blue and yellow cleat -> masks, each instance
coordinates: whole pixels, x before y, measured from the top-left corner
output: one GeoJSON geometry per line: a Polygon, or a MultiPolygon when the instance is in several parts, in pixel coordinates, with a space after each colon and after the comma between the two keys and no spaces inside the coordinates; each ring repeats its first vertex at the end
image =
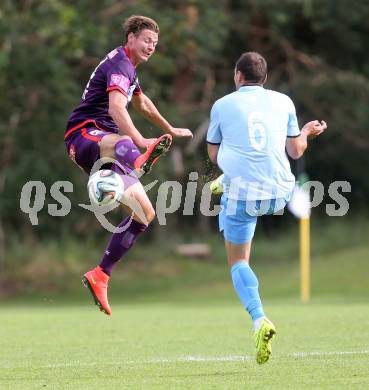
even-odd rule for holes
{"type": "Polygon", "coordinates": [[[220,175],[220,176],[210,183],[210,189],[213,194],[218,195],[222,194],[224,191],[224,187],[223,182],[224,174],[220,175]]]}
{"type": "Polygon", "coordinates": [[[276,335],[276,330],[274,324],[267,319],[263,319],[259,328],[254,334],[255,339],[256,353],[256,360],[258,364],[262,364],[266,363],[269,359],[272,353],[271,342],[272,338],[276,335]]]}

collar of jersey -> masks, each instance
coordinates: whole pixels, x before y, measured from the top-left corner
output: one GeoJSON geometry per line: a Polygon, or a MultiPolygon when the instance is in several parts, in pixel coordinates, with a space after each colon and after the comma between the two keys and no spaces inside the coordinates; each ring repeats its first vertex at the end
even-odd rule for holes
{"type": "Polygon", "coordinates": [[[264,86],[256,85],[244,85],[246,86],[242,86],[237,90],[240,91],[250,91],[258,89],[262,89],[263,87],[264,86]]]}
{"type": "Polygon", "coordinates": [[[132,62],[131,57],[131,53],[129,48],[125,46],[122,46],[123,50],[130,61],[133,67],[135,67],[132,62]]]}

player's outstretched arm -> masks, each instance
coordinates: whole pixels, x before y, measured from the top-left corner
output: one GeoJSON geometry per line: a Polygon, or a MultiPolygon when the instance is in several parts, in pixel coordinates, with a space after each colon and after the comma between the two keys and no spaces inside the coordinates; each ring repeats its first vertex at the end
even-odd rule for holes
{"type": "Polygon", "coordinates": [[[152,101],[145,94],[141,93],[140,95],[134,95],[132,100],[134,108],[144,116],[148,120],[155,125],[164,131],[164,133],[168,133],[173,136],[182,137],[192,137],[193,135],[189,129],[185,128],[178,128],[172,127],[169,123],[160,113],[152,101]]]}
{"type": "Polygon", "coordinates": [[[305,124],[301,130],[301,134],[297,137],[291,138],[287,138],[286,147],[287,152],[290,157],[294,159],[300,158],[304,153],[307,147],[307,140],[317,137],[321,134],[326,130],[327,126],[326,122],[324,121],[319,122],[318,120],[314,120],[309,122],[305,124]]]}
{"type": "Polygon", "coordinates": [[[127,97],[119,91],[112,90],[109,94],[109,114],[120,129],[120,134],[129,136],[138,147],[145,148],[149,146],[152,143],[153,139],[148,139],[143,137],[139,131],[134,125],[130,116],[126,108],[127,102],[127,97]]]}

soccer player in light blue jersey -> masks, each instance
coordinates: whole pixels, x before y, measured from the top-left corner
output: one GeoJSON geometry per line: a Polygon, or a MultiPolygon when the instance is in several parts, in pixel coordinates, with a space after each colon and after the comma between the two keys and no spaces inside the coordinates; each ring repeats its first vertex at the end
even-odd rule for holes
{"type": "MultiPolygon", "coordinates": [[[[235,291],[254,322],[256,350],[256,359],[259,364],[267,362],[271,354],[271,340],[276,333],[275,325],[265,316],[258,290],[258,280],[249,264],[251,246],[258,215],[273,214],[283,209],[290,198],[295,182],[286,153],[295,160],[302,156],[307,147],[307,139],[320,135],[327,127],[326,122],[317,120],[306,123],[300,131],[293,102],[287,95],[263,88],[267,78],[267,63],[259,53],[248,52],[241,55],[235,66],[234,77],[236,91],[216,101],[211,110],[211,120],[207,135],[208,153],[212,162],[217,164],[224,173],[222,178],[223,194],[221,200],[222,209],[219,215],[219,227],[224,235],[228,262],[235,291]]],[[[217,191],[218,181],[213,186],[217,191]]]]}

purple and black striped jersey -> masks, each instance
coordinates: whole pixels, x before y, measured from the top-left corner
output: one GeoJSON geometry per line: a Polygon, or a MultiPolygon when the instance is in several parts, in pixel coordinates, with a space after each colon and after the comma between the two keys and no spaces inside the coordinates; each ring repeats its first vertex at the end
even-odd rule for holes
{"type": "Polygon", "coordinates": [[[142,92],[138,80],[136,70],[129,58],[129,53],[127,49],[121,46],[112,51],[100,62],[91,75],[85,89],[80,103],[71,114],[68,120],[65,139],[74,131],[89,124],[106,131],[110,131],[114,133],[118,133],[118,128],[108,112],[109,108],[109,92],[113,90],[118,90],[126,96],[129,103],[133,94],[139,95],[142,92]]]}

